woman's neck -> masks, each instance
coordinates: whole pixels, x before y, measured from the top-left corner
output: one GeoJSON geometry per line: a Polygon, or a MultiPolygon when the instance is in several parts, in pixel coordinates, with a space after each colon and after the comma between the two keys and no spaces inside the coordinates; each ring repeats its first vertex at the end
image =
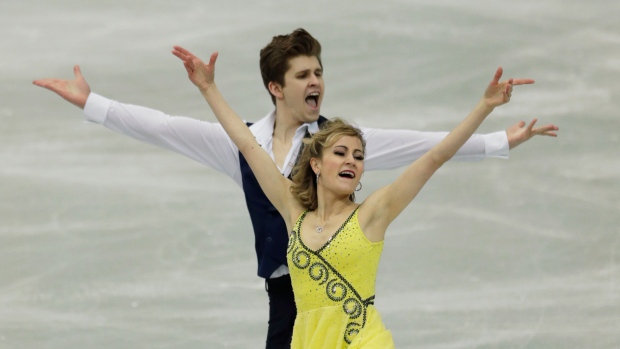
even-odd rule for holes
{"type": "Polygon", "coordinates": [[[330,200],[321,200],[319,197],[318,205],[315,210],[315,214],[320,220],[325,221],[329,219],[330,217],[338,215],[347,210],[347,208],[354,203],[347,197],[346,198],[330,200]]]}

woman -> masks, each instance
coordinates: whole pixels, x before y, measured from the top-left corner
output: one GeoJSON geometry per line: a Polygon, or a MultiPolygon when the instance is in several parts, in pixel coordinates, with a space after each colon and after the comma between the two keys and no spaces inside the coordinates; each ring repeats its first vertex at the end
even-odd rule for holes
{"type": "MultiPolygon", "coordinates": [[[[218,119],[247,161],[265,193],[283,217],[290,232],[287,257],[292,279],[298,313],[293,334],[292,348],[390,348],[394,346],[390,332],[385,329],[373,304],[376,273],[387,227],[413,199],[436,170],[453,156],[494,108],[509,101],[513,85],[534,83],[531,79],[510,80],[498,83],[503,71],[499,68],[482,98],[471,113],[441,142],[409,167],[392,183],[374,192],[361,204],[354,203],[354,194],[364,170],[364,141],[360,131],[338,119],[326,122],[307,144],[295,170],[293,180],[283,177],[267,153],[262,150],[245,124],[230,108],[220,94],[214,81],[214,71],[217,53],[212,54],[209,64],[205,64],[190,52],[176,45],[172,53],[183,61],[190,80],[197,86],[218,119]]],[[[535,119],[528,127],[530,132],[534,125],[535,119]]]]}

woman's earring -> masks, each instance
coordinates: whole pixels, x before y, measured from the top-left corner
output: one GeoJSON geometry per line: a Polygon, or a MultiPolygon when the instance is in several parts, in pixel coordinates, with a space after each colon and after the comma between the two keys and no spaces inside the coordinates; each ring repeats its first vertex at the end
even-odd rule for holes
{"type": "Polygon", "coordinates": [[[316,174],[316,183],[318,187],[318,185],[319,179],[320,173],[320,172],[316,174]]]}
{"type": "Polygon", "coordinates": [[[358,182],[358,188],[355,189],[355,191],[360,191],[362,188],[362,183],[360,182],[358,182]]]}

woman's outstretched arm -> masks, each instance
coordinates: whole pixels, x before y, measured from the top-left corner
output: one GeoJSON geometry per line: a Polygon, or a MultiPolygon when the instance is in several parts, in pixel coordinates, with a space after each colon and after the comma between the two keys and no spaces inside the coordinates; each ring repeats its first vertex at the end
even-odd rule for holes
{"type": "Polygon", "coordinates": [[[222,126],[248,162],[262,189],[272,203],[288,223],[290,198],[292,197],[289,190],[291,182],[281,174],[271,157],[260,146],[256,141],[254,136],[246,125],[228,105],[219,91],[214,80],[215,65],[218,55],[217,51],[212,54],[208,64],[206,64],[186,49],[175,45],[172,53],[183,61],[184,66],[192,83],[198,88],[222,126]]]}
{"type": "MultiPolygon", "coordinates": [[[[457,126],[439,143],[424,155],[413,163],[391,184],[380,189],[368,197],[362,208],[369,212],[363,216],[369,217],[366,223],[365,231],[371,240],[377,241],[382,240],[387,227],[415,197],[430,178],[443,164],[453,157],[457,151],[471,136],[485,119],[496,107],[506,103],[510,100],[513,85],[532,84],[535,80],[527,79],[511,79],[499,84],[503,71],[501,67],[497,70],[484,95],[467,117],[457,126]]],[[[535,120],[527,127],[531,130],[534,125],[535,120]]]]}

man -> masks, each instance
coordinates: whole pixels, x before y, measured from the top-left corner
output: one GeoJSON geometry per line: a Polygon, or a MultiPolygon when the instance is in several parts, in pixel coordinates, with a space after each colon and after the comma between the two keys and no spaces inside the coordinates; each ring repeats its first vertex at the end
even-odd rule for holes
{"type": "MultiPolygon", "coordinates": [[[[255,245],[258,261],[258,275],[265,279],[270,305],[269,325],[266,348],[289,348],[296,311],[285,255],[287,243],[287,232],[282,218],[264,195],[245,160],[220,125],[183,117],[172,117],[156,110],[115,102],[91,92],[77,65],[74,80],[49,79],[37,80],[33,84],[52,90],[68,101],[83,109],[86,119],[139,140],[166,148],[180,153],[228,175],[243,188],[255,235],[255,245]]],[[[270,154],[284,176],[289,176],[300,149],[303,138],[316,132],[323,117],[319,119],[324,90],[320,43],[303,29],[297,29],[290,34],[277,36],[260,52],[260,66],[263,80],[276,109],[249,127],[259,144],[270,154]]],[[[402,130],[386,130],[362,128],[367,143],[366,170],[394,168],[411,163],[443,138],[446,133],[430,133],[402,130]]],[[[535,120],[526,127],[522,121],[504,131],[472,137],[455,156],[461,159],[481,159],[487,157],[506,157],[509,150],[537,135],[556,136],[557,127],[550,125],[534,128],[535,120]]]]}

